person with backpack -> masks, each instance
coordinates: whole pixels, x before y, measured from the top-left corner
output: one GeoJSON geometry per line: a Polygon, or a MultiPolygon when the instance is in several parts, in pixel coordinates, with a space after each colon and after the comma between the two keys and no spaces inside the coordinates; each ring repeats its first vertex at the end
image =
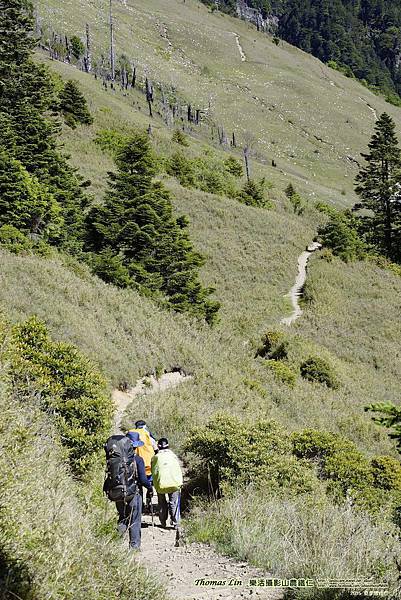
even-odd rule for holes
{"type": "MultiPolygon", "coordinates": [[[[157,445],[156,441],[150,432],[144,420],[137,420],[135,423],[135,428],[128,431],[128,438],[133,433],[138,434],[142,444],[136,448],[136,453],[143,459],[147,476],[150,484],[152,483],[151,466],[151,461],[157,449],[157,445]]],[[[152,495],[149,490],[148,490],[144,499],[144,505],[149,513],[151,509],[152,495]]]]}
{"type": "Polygon", "coordinates": [[[130,549],[139,550],[141,543],[142,490],[142,486],[148,489],[153,488],[146,475],[144,462],[142,458],[136,454],[135,450],[143,445],[138,433],[133,433],[130,437],[122,435],[115,435],[110,437],[105,444],[106,462],[106,477],[103,489],[109,500],[115,502],[118,514],[118,531],[122,534],[129,530],[130,549]]]}
{"type": "Polygon", "coordinates": [[[171,525],[178,530],[180,519],[180,493],[183,482],[183,477],[181,467],[177,456],[170,450],[167,438],[162,438],[157,442],[158,452],[151,460],[153,483],[158,495],[159,513],[159,517],[162,527],[166,527],[168,515],[170,515],[171,525]]]}
{"type": "Polygon", "coordinates": [[[143,420],[137,420],[135,423],[135,429],[141,433],[140,430],[142,430],[146,431],[149,435],[152,446],[155,452],[156,450],[157,452],[157,442],[155,437],[149,429],[146,422],[143,420]]]}

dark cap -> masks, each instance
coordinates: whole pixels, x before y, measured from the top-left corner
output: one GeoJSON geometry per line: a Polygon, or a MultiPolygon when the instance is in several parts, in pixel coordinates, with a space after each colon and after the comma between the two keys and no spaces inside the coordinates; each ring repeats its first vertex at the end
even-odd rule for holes
{"type": "Polygon", "coordinates": [[[167,439],[165,438],[161,438],[157,443],[159,450],[168,449],[169,447],[169,443],[167,439]]]}

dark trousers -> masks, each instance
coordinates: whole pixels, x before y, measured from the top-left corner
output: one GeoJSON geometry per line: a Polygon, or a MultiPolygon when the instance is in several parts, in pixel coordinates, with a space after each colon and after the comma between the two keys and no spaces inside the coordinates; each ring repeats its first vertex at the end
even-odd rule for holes
{"type": "Polygon", "coordinates": [[[125,503],[123,502],[116,502],[116,506],[119,516],[119,524],[125,525],[129,532],[130,547],[139,549],[141,544],[141,526],[142,504],[142,494],[136,493],[132,499],[125,503]]]}
{"type": "Polygon", "coordinates": [[[171,519],[171,524],[174,526],[178,526],[180,519],[180,491],[178,490],[172,493],[164,494],[158,494],[159,517],[162,525],[165,526],[169,514],[171,519]]]}

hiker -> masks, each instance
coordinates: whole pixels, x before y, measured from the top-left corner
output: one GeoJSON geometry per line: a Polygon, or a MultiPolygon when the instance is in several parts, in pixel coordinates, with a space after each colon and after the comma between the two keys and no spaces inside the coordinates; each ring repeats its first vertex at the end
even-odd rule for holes
{"type": "Polygon", "coordinates": [[[169,443],[166,438],[162,438],[157,442],[158,452],[151,460],[153,483],[158,495],[159,515],[160,522],[162,527],[166,527],[168,514],[170,515],[171,525],[178,530],[180,519],[180,492],[183,482],[183,478],[181,469],[178,458],[169,448],[169,443]]]}
{"type": "Polygon", "coordinates": [[[142,486],[151,491],[152,487],[146,475],[144,462],[142,458],[136,454],[135,450],[143,445],[138,433],[133,432],[130,436],[118,435],[112,436],[107,440],[105,447],[107,466],[107,475],[103,489],[110,500],[115,502],[118,513],[118,531],[123,535],[128,529],[129,533],[130,549],[139,550],[141,543],[142,490],[142,486]]]}
{"type": "Polygon", "coordinates": [[[143,430],[149,434],[150,439],[152,446],[155,451],[157,450],[157,444],[155,436],[152,434],[144,420],[137,420],[135,423],[135,429],[141,434],[140,430],[143,430]]]}
{"type": "MultiPolygon", "coordinates": [[[[151,466],[151,460],[155,453],[155,449],[157,449],[157,445],[156,441],[150,432],[144,420],[137,420],[135,423],[135,428],[127,432],[129,438],[131,433],[137,433],[141,441],[143,442],[140,447],[137,447],[136,452],[144,461],[146,474],[150,484],[152,483],[151,466]]],[[[144,503],[148,513],[151,509],[152,495],[148,490],[144,499],[144,503]]]]}

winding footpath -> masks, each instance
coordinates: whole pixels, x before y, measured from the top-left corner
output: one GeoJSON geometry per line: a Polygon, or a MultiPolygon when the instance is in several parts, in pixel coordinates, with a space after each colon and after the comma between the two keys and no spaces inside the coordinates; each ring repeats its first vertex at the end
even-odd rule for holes
{"type": "Polygon", "coordinates": [[[311,255],[322,247],[320,243],[316,242],[312,242],[307,248],[298,258],[298,274],[296,278],[295,283],[287,295],[291,300],[293,308],[293,313],[288,317],[283,318],[280,323],[290,327],[302,314],[302,310],[300,306],[299,301],[302,296],[307,274],[307,266],[311,255]]]}
{"type": "MultiPolygon", "coordinates": [[[[176,531],[172,528],[161,529],[156,513],[157,507],[157,494],[153,499],[154,519],[149,515],[142,515],[142,540],[139,558],[132,554],[130,558],[134,566],[138,561],[151,577],[156,577],[166,588],[168,597],[177,600],[210,600],[252,598],[270,600],[280,600],[283,594],[280,590],[273,590],[249,585],[250,579],[265,578],[270,575],[245,563],[220,555],[210,546],[196,543],[176,545],[176,531]]],[[[159,379],[153,377],[140,379],[134,386],[125,392],[115,389],[112,394],[116,408],[115,419],[115,433],[119,433],[122,417],[129,404],[136,398],[142,395],[155,394],[184,383],[191,377],[179,372],[172,372],[163,374],[159,379]]],[[[124,546],[128,546],[127,533],[123,540],[124,546]]]]}
{"type": "Polygon", "coordinates": [[[231,32],[235,37],[236,38],[236,42],[241,59],[242,62],[245,62],[247,59],[246,55],[242,47],[240,40],[240,36],[235,32],[231,32]]]}

